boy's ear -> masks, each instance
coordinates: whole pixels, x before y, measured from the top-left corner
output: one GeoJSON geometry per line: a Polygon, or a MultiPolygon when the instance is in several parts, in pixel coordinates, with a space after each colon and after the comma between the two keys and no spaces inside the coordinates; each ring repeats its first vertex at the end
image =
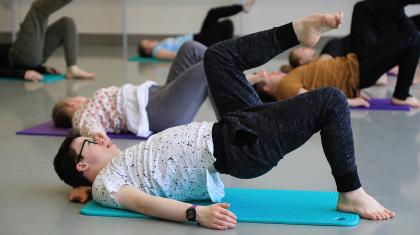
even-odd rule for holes
{"type": "Polygon", "coordinates": [[[84,162],[79,162],[78,164],[77,162],[76,168],[78,171],[83,172],[89,169],[90,166],[88,166],[90,165],[84,162]]]}

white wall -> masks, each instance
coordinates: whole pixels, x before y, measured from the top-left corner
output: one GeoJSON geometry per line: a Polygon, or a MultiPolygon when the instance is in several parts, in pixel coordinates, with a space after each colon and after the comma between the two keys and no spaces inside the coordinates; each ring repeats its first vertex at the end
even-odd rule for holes
{"type": "MultiPolygon", "coordinates": [[[[180,34],[198,31],[207,10],[211,7],[242,2],[238,0],[125,0],[127,4],[127,12],[126,19],[128,32],[134,34],[180,34]]],[[[332,32],[328,35],[343,35],[348,34],[353,6],[357,0],[257,0],[256,4],[249,14],[243,14],[233,17],[236,27],[236,34],[249,33],[273,27],[310,14],[322,12],[332,12],[340,10],[345,11],[345,20],[342,28],[332,32]]],[[[84,33],[113,34],[118,34],[122,32],[122,4],[124,0],[75,0],[69,5],[52,16],[51,21],[65,15],[73,17],[77,23],[79,32],[84,33]]],[[[11,16],[10,1],[15,1],[17,5],[17,16],[18,22],[22,21],[30,5],[33,0],[0,0],[0,31],[11,31],[11,16]]],[[[420,6],[413,6],[406,9],[409,14],[420,13],[420,6]]]]}

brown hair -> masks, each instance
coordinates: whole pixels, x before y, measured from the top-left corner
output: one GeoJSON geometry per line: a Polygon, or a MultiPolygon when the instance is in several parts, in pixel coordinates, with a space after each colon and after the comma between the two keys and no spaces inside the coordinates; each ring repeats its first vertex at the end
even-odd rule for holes
{"type": "Polygon", "coordinates": [[[62,101],[57,102],[52,111],[52,117],[54,124],[56,127],[67,128],[71,128],[72,126],[72,118],[68,111],[64,100],[60,100],[62,101]]]}
{"type": "Polygon", "coordinates": [[[300,67],[300,61],[301,57],[300,59],[295,53],[295,50],[292,50],[289,54],[288,58],[289,60],[289,64],[294,68],[298,67],[299,65],[300,67]]]}
{"type": "Polygon", "coordinates": [[[138,44],[138,48],[137,48],[139,56],[146,57],[152,57],[152,53],[147,50],[143,45],[142,41],[138,44]]]}
{"type": "Polygon", "coordinates": [[[290,73],[294,68],[290,65],[284,65],[280,66],[280,71],[287,74],[288,73],[290,73]]]}

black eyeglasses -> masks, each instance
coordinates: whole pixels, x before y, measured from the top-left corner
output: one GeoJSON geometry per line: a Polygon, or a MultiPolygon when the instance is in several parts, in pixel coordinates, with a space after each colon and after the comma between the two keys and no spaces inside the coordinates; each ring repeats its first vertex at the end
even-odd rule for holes
{"type": "Polygon", "coordinates": [[[82,157],[82,155],[81,155],[85,144],[86,142],[89,143],[94,144],[98,144],[95,140],[89,139],[84,139],[84,142],[83,140],[82,146],[78,155],[76,159],[76,164],[80,162],[82,157]]]}

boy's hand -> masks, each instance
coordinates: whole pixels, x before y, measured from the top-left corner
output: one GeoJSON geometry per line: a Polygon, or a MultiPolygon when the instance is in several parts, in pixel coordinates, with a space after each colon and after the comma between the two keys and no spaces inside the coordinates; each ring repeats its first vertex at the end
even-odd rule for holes
{"type": "Polygon", "coordinates": [[[91,187],[87,186],[81,186],[79,187],[73,188],[71,192],[70,192],[68,196],[68,200],[74,202],[84,203],[88,201],[90,197],[91,193],[91,187]]]}
{"type": "Polygon", "coordinates": [[[197,216],[197,222],[201,225],[208,228],[220,230],[232,229],[236,226],[237,220],[236,216],[231,212],[227,209],[231,206],[225,203],[219,203],[208,206],[199,206],[196,208],[197,216]]]}

